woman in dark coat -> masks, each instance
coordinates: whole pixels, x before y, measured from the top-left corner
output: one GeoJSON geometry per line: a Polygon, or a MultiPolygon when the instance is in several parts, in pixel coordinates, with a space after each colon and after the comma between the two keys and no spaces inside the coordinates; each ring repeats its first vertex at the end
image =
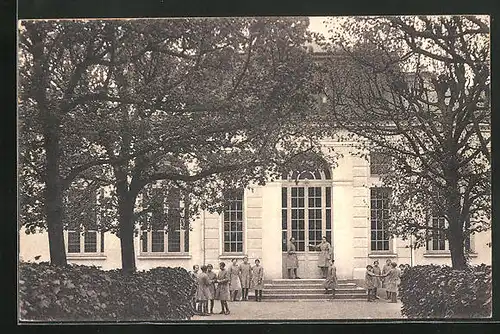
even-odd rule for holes
{"type": "Polygon", "coordinates": [[[222,310],[219,314],[230,314],[227,301],[230,300],[230,294],[229,287],[230,279],[228,270],[225,269],[225,263],[221,262],[219,265],[220,270],[217,276],[217,280],[216,299],[220,301],[222,310]]]}
{"type": "Polygon", "coordinates": [[[297,275],[298,262],[298,258],[296,252],[295,240],[292,236],[289,241],[287,245],[287,254],[286,265],[288,273],[288,277],[291,279],[300,279],[297,275]]]}
{"type": "Polygon", "coordinates": [[[321,243],[317,245],[314,245],[310,244],[309,246],[313,248],[317,249],[320,251],[318,259],[318,265],[321,269],[323,278],[327,278],[327,273],[329,269],[330,264],[330,260],[332,257],[332,249],[331,245],[327,240],[326,236],[323,236],[322,239],[321,243]]]}

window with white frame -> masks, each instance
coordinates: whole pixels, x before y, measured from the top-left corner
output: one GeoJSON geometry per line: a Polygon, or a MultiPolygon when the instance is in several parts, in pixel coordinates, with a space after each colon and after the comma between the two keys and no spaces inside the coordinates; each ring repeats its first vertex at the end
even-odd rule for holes
{"type": "Polygon", "coordinates": [[[431,217],[431,226],[432,230],[428,233],[429,237],[427,241],[427,251],[443,251],[447,250],[447,245],[446,238],[444,230],[446,227],[446,221],[444,217],[431,217]]]}
{"type": "Polygon", "coordinates": [[[68,227],[66,237],[67,251],[68,255],[86,254],[90,255],[104,253],[104,231],[98,229],[98,194],[102,195],[102,191],[87,191],[84,189],[79,189],[71,188],[65,200],[65,206],[64,217],[68,223],[68,227]]]}
{"type": "Polygon", "coordinates": [[[371,251],[376,252],[380,251],[385,252],[390,251],[390,237],[386,227],[389,217],[389,202],[391,190],[389,188],[377,187],[370,188],[370,209],[371,231],[371,251]]]}
{"type": "MultiPolygon", "coordinates": [[[[167,192],[165,197],[161,197],[160,208],[156,208],[145,214],[143,219],[147,220],[145,225],[149,227],[141,232],[141,253],[145,254],[180,253],[189,253],[189,227],[187,222],[184,217],[186,208],[183,207],[179,190],[174,188],[167,192]]],[[[153,188],[152,195],[157,196],[164,193],[162,189],[153,188]]],[[[143,202],[146,202],[151,196],[147,194],[143,194],[143,202]]]]}
{"type": "Polygon", "coordinates": [[[244,189],[239,189],[231,194],[223,213],[223,253],[243,253],[244,247],[243,212],[244,189]]]}

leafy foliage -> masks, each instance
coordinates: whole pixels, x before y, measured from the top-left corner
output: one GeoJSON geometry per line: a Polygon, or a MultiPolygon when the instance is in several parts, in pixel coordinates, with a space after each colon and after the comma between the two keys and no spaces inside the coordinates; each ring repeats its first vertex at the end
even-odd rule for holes
{"type": "Polygon", "coordinates": [[[357,148],[362,155],[375,150],[390,157],[393,162],[393,169],[381,177],[384,185],[393,188],[391,225],[387,228],[394,234],[406,238],[413,234],[420,245],[437,230],[429,226],[430,217],[444,217],[447,223],[442,231],[448,239],[454,268],[465,267],[464,240],[468,234],[490,229],[491,211],[490,92],[489,22],[485,17],[468,16],[406,17],[364,17],[345,19],[331,39],[323,45],[331,51],[323,65],[327,111],[331,124],[348,131],[343,139],[360,143],[357,148]]]}
{"type": "MultiPolygon", "coordinates": [[[[116,215],[104,228],[127,236],[126,246],[129,260],[126,265],[134,270],[130,235],[134,228],[133,211],[139,194],[158,181],[167,189],[178,188],[189,195],[190,208],[220,209],[222,189],[243,187],[252,183],[262,184],[278,174],[279,168],[301,153],[314,150],[316,131],[309,112],[314,104],[313,60],[303,46],[310,38],[307,18],[244,18],[196,19],[166,20],[23,21],[20,31],[21,85],[20,89],[23,173],[21,189],[25,198],[22,217],[22,225],[45,228],[47,224],[64,225],[60,220],[63,193],[71,187],[107,185],[114,200],[99,204],[108,216],[116,215]],[[28,193],[37,182],[52,189],[28,193]],[[42,208],[50,206],[51,217],[45,217],[42,208]],[[37,151],[38,140],[44,149],[37,151]]],[[[70,210],[78,205],[67,203],[66,208],[70,210]]],[[[153,200],[148,206],[156,205],[153,200]]]]}
{"type": "Polygon", "coordinates": [[[60,321],[93,321],[138,320],[142,321],[155,320],[176,320],[189,319],[193,314],[191,303],[194,282],[186,270],[182,268],[166,268],[160,267],[145,271],[125,274],[120,270],[103,271],[95,267],[76,265],[69,265],[65,267],[52,266],[47,263],[25,263],[21,262],[19,268],[19,285],[20,319],[25,320],[60,321]]]}
{"type": "Polygon", "coordinates": [[[461,317],[466,318],[491,317],[492,307],[492,272],[491,267],[483,264],[478,266],[470,267],[464,270],[454,270],[448,266],[427,265],[408,268],[401,277],[400,294],[403,305],[402,314],[410,318],[446,318],[461,317]]]}

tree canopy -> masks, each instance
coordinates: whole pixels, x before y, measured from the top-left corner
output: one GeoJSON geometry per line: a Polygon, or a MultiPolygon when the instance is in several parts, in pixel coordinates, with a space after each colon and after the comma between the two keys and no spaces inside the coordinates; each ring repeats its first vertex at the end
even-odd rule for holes
{"type": "Polygon", "coordinates": [[[420,16],[416,17],[374,17],[345,19],[331,38],[320,41],[330,52],[330,57],[324,66],[324,93],[327,97],[327,113],[333,125],[348,130],[351,136],[361,140],[360,151],[376,150],[392,158],[393,167],[382,179],[384,184],[392,188],[390,232],[405,238],[415,234],[418,246],[439,230],[444,230],[450,245],[453,267],[460,268],[465,265],[464,242],[467,235],[490,228],[491,210],[490,94],[489,21],[482,16],[444,16],[434,17],[420,16]],[[430,225],[430,217],[445,217],[447,223],[444,228],[430,225]]]}
{"type": "Polygon", "coordinates": [[[23,223],[28,226],[65,228],[61,217],[63,193],[72,185],[85,184],[84,189],[109,185],[113,199],[105,205],[115,217],[106,228],[119,233],[122,243],[123,267],[135,268],[132,239],[138,212],[134,213],[139,194],[148,191],[150,185],[160,182],[163,187],[180,189],[188,197],[192,208],[220,209],[222,189],[243,187],[253,183],[262,183],[277,176],[304,152],[319,151],[315,142],[320,132],[311,121],[314,98],[313,61],[303,44],[310,39],[307,18],[225,18],[215,19],[51,21],[24,21],[20,33],[20,105],[23,206],[23,223]],[[47,207],[56,216],[49,218],[47,207]],[[31,214],[38,209],[37,219],[31,214]],[[40,190],[29,192],[36,185],[40,190]]]}

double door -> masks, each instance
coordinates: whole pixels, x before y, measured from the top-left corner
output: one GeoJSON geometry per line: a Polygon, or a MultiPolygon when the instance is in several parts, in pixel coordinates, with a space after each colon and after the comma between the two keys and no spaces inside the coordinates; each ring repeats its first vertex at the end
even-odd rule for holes
{"type": "Polygon", "coordinates": [[[319,251],[309,245],[316,245],[320,243],[323,236],[326,236],[328,242],[332,243],[332,190],[331,186],[319,185],[291,185],[284,185],[282,188],[282,249],[283,277],[287,278],[286,260],[287,256],[287,242],[292,236],[295,240],[296,249],[299,262],[299,267],[297,273],[300,278],[321,278],[321,271],[318,266],[319,251]]]}

